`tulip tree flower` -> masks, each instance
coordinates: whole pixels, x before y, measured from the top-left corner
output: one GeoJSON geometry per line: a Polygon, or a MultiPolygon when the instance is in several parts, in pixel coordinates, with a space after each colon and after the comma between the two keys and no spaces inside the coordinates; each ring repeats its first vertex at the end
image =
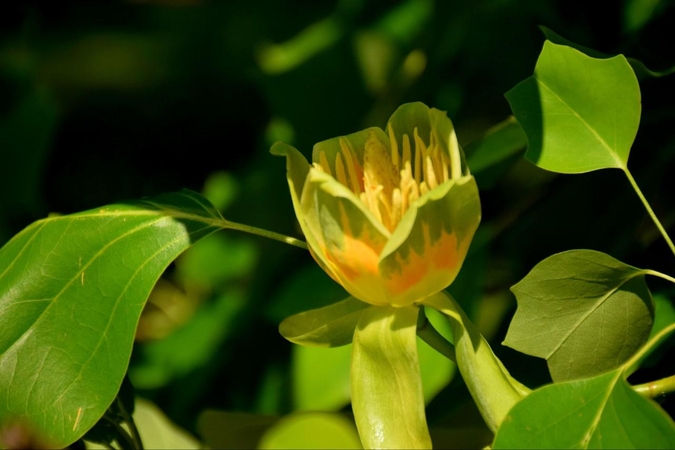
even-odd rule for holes
{"type": "Polygon", "coordinates": [[[431,443],[426,422],[416,343],[418,315],[422,304],[447,314],[453,326],[457,363],[485,419],[494,431],[511,406],[526,393],[526,389],[512,379],[455,302],[443,290],[453,282],[461,267],[481,217],[480,202],[476,183],[467,166],[452,124],[445,113],[420,103],[411,103],[400,106],[389,120],[385,130],[373,127],[356,133],[323,141],[314,146],[311,166],[297,149],[282,143],[275,143],[272,153],[287,157],[287,176],[295,212],[312,255],[321,268],[350,294],[349,298],[330,306],[305,312],[286,319],[279,328],[283,336],[297,344],[331,347],[353,343],[351,371],[352,404],[357,425],[364,446],[370,448],[431,448],[431,443]]]}

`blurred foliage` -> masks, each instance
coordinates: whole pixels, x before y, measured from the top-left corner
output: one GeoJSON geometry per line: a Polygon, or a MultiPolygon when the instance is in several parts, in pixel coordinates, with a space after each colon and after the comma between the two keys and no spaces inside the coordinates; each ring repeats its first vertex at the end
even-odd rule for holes
{"type": "MultiPolygon", "coordinates": [[[[603,251],[629,264],[673,273],[673,260],[621,173],[612,170],[566,178],[544,172],[523,159],[524,138],[508,119],[511,113],[503,94],[531,74],[544,40],[541,25],[580,45],[611,55],[622,53],[643,62],[650,70],[663,71],[675,65],[675,48],[663,44],[671,41],[675,9],[669,0],[626,0],[599,8],[582,1],[482,0],[473,2],[420,0],[369,2],[362,0],[276,2],[268,0],[213,2],[194,0],[148,0],[121,2],[14,2],[0,16],[0,240],[2,244],[26,225],[53,212],[70,213],[118,201],[186,188],[201,191],[231,220],[300,237],[287,190],[283,160],[269,156],[269,146],[278,139],[294,145],[309,157],[314,142],[383,123],[400,103],[417,100],[449,112],[481,188],[484,219],[462,272],[450,290],[486,335],[512,374],[532,388],[550,380],[545,362],[500,346],[516,304],[508,289],[547,255],[579,247],[603,251]]],[[[286,316],[345,298],[344,291],[319,270],[308,253],[273,241],[221,231],[190,249],[172,265],[156,288],[143,315],[128,375],[139,392],[157,404],[175,423],[207,441],[218,431],[247,429],[245,445],[281,446],[296,423],[314,419],[316,427],[348,427],[343,416],[285,416],[298,410],[317,409],[348,414],[348,359],[343,349],[319,351],[292,346],[278,335],[277,325],[286,316]],[[230,416],[223,422],[212,418],[209,408],[230,416]]],[[[675,79],[669,76],[641,80],[643,114],[630,168],[666,227],[675,225],[675,140],[671,134],[675,120],[675,79]]],[[[460,447],[485,445],[491,440],[453,366],[440,358],[424,362],[428,418],[434,442],[460,447]]],[[[633,376],[646,381],[667,373],[658,365],[633,376]]],[[[654,294],[674,298],[659,281],[648,280],[654,294]]],[[[673,410],[670,398],[663,407],[673,410]]]]}

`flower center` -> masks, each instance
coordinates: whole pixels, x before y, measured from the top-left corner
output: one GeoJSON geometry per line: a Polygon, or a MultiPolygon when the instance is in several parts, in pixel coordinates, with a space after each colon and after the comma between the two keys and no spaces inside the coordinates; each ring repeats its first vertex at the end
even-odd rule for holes
{"type": "MultiPolygon", "coordinates": [[[[421,196],[451,178],[459,178],[461,174],[458,146],[453,132],[449,140],[452,158],[439,146],[434,134],[430,132],[429,147],[419,136],[417,128],[414,129],[413,144],[407,134],[402,135],[402,149],[400,153],[393,128],[389,124],[388,131],[390,143],[390,149],[372,133],[366,142],[363,154],[363,166],[361,166],[350,142],[344,138],[339,139],[341,150],[335,157],[335,178],[357,195],[370,211],[390,232],[394,230],[409,207],[421,196]]],[[[314,163],[314,167],[333,176],[328,160],[324,152],[319,154],[319,163],[314,163]]]]}

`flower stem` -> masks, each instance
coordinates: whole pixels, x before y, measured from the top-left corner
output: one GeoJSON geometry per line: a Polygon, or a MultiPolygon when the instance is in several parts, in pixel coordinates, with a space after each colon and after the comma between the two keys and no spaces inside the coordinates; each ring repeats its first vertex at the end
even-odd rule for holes
{"type": "Polygon", "coordinates": [[[633,390],[635,391],[643,397],[653,399],[671,393],[675,392],[675,375],[673,375],[662,379],[638,385],[632,386],[633,390]]]}
{"type": "Polygon", "coordinates": [[[308,248],[306,243],[300,240],[277,233],[259,228],[224,220],[224,221],[218,223],[223,228],[237,230],[275,240],[301,248],[307,250],[308,248]]]}
{"type": "Polygon", "coordinates": [[[627,166],[624,166],[623,169],[630,183],[640,199],[651,218],[670,248],[671,252],[675,255],[675,245],[667,233],[665,229],[659,220],[641,191],[627,166]]]}
{"type": "Polygon", "coordinates": [[[417,329],[417,336],[420,338],[435,350],[456,364],[456,358],[454,345],[446,340],[435,328],[422,311],[420,311],[417,329]]]}

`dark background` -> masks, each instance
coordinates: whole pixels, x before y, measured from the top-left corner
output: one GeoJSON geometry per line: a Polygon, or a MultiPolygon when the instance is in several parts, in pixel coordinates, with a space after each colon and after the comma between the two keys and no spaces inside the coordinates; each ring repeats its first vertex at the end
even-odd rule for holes
{"type": "MultiPolygon", "coordinates": [[[[290,143],[309,156],[314,142],[373,126],[382,126],[399,103],[416,100],[446,111],[457,127],[459,142],[465,146],[511,114],[503,94],[531,74],[544,41],[540,24],[579,44],[612,55],[620,53],[642,60],[651,70],[663,70],[675,65],[674,28],[675,9],[670,1],[625,0],[598,7],[592,2],[499,0],[459,1],[232,1],[169,0],[117,2],[17,2],[3,6],[0,23],[0,244],[27,225],[52,212],[67,214],[111,203],[186,188],[205,193],[231,220],[299,237],[286,185],[284,160],[269,155],[269,146],[278,139],[290,143]]],[[[143,317],[129,375],[141,394],[154,400],[180,425],[195,433],[195,417],[207,407],[264,414],[286,414],[293,409],[291,346],[279,336],[275,327],[287,315],[340,299],[341,289],[319,272],[307,252],[262,239],[224,231],[174,263],[155,292],[143,317]]],[[[514,375],[532,387],[548,381],[545,363],[500,346],[516,304],[508,288],[548,255],[577,247],[604,251],[629,264],[674,274],[675,262],[620,170],[609,170],[574,176],[558,176],[542,171],[523,159],[522,152],[476,175],[482,190],[484,241],[473,251],[453,289],[514,375]]],[[[641,80],[643,115],[629,166],[663,224],[672,231],[675,220],[674,76],[641,80]]],[[[463,388],[457,379],[428,407],[429,424],[442,424],[462,405],[453,400],[463,388]]],[[[641,376],[645,380],[672,374],[673,363],[663,363],[641,376]]],[[[654,293],[673,298],[673,288],[650,278],[649,283],[654,293]]]]}

